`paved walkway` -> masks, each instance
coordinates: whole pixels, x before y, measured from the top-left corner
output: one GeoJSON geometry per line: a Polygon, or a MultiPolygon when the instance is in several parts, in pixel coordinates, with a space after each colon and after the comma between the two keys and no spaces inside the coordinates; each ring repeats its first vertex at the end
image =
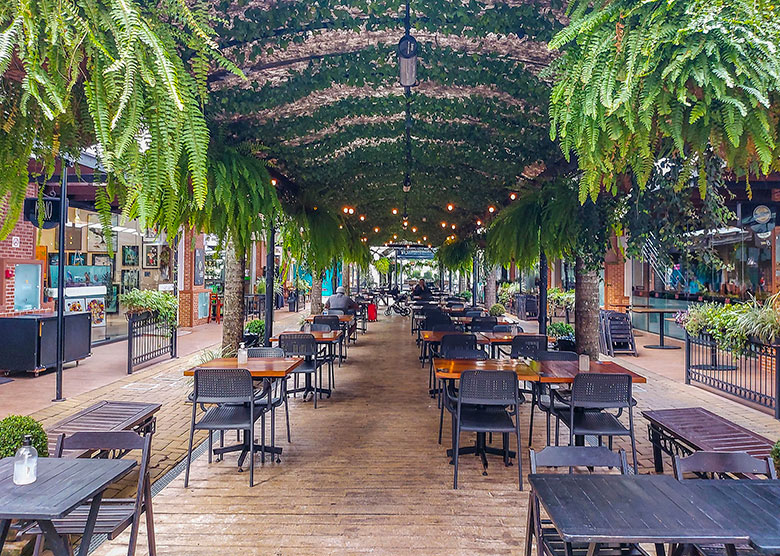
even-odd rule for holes
{"type": "MultiPolygon", "coordinates": [[[[443,449],[436,441],[439,411],[426,393],[428,373],[420,368],[407,319],[382,317],[349,353],[349,362],[336,372],[337,390],[315,410],[299,398],[291,401],[293,444],[285,444],[281,464],[268,463],[256,469],[256,487],[248,489],[248,475],[236,472],[233,457],[209,465],[204,456],[194,461],[189,489],[184,489],[181,475],[154,498],[159,555],[211,555],[215,553],[286,554],[516,554],[522,550],[525,531],[527,493],[517,492],[517,467],[504,468],[499,458],[491,458],[488,476],[483,476],[477,458],[461,457],[460,490],[451,490],[452,470],[443,449]]],[[[770,416],[651,371],[642,370],[649,382],[634,389],[638,401],[636,425],[641,473],[652,473],[652,453],[639,412],[647,408],[703,406],[771,438],[780,438],[780,423],[770,416]]],[[[181,407],[166,407],[155,442],[155,458],[173,458],[184,450],[187,407],[181,401],[188,390],[180,377],[181,361],[177,367],[148,376],[147,384],[164,383],[147,393],[169,392],[170,402],[181,407]]],[[[125,535],[97,550],[99,556],[112,556],[126,553],[125,535]]],[[[535,448],[544,447],[544,428],[540,419],[532,443],[535,448]]],[[[522,432],[528,434],[528,408],[522,414],[522,432]]],[[[522,449],[524,472],[528,472],[526,437],[522,449]]],[[[144,533],[140,534],[138,554],[146,554],[144,533]]],[[[283,438],[284,421],[279,419],[277,438],[283,438]]],[[[445,443],[450,428],[445,420],[445,443]]]]}

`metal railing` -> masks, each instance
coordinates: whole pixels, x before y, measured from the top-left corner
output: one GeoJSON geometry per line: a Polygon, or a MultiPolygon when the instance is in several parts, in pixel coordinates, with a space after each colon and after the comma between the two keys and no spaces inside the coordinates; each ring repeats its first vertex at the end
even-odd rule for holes
{"type": "Polygon", "coordinates": [[[697,382],[708,387],[724,392],[732,396],[772,409],[776,418],[780,420],[780,404],[777,399],[780,394],[780,346],[749,342],[743,353],[736,353],[728,349],[723,349],[710,335],[701,335],[694,337],[686,335],[685,355],[686,383],[697,382]]]}
{"type": "Polygon", "coordinates": [[[246,321],[257,318],[263,319],[265,314],[265,294],[252,294],[244,296],[244,320],[246,321]]]}
{"type": "Polygon", "coordinates": [[[135,367],[152,360],[169,354],[171,358],[177,358],[177,328],[156,314],[149,312],[134,314],[127,314],[128,326],[128,348],[127,373],[131,375],[135,367]]]}

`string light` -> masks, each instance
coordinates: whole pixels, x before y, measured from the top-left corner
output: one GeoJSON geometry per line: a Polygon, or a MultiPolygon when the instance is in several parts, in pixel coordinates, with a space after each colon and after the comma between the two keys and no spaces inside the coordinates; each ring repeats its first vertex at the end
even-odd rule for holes
{"type": "Polygon", "coordinates": [[[517,198],[517,194],[515,192],[511,192],[509,196],[511,200],[515,200],[517,198]]]}
{"type": "Polygon", "coordinates": [[[349,208],[345,206],[344,208],[343,206],[343,210],[342,208],[344,214],[348,214],[349,210],[349,208]]]}
{"type": "Polygon", "coordinates": [[[423,236],[423,241],[427,241],[427,236],[423,236]]]}
{"type": "Polygon", "coordinates": [[[343,225],[339,225],[339,229],[343,229],[343,225]]]}
{"type": "Polygon", "coordinates": [[[398,210],[397,208],[393,208],[391,212],[392,212],[393,215],[397,215],[398,214],[398,210]]]}
{"type": "Polygon", "coordinates": [[[397,240],[397,236],[395,233],[393,236],[394,241],[396,238],[397,240]]]}
{"type": "Polygon", "coordinates": [[[452,224],[451,227],[453,230],[456,229],[456,225],[454,224],[452,224]]]}
{"type": "Polygon", "coordinates": [[[277,184],[277,180],[275,179],[271,179],[271,182],[272,186],[276,186],[277,184]]]}
{"type": "Polygon", "coordinates": [[[412,227],[412,230],[411,228],[412,233],[416,233],[417,232],[417,228],[416,227],[412,227]]]}
{"type": "Polygon", "coordinates": [[[408,220],[403,220],[403,227],[405,227],[405,229],[408,225],[408,220]]]}
{"type": "Polygon", "coordinates": [[[452,211],[454,209],[454,205],[451,203],[450,202],[447,206],[447,210],[450,211],[452,211]]]}
{"type": "Polygon", "coordinates": [[[375,227],[374,230],[375,233],[377,233],[381,230],[380,229],[379,227],[375,227]]]}
{"type": "Polygon", "coordinates": [[[490,213],[494,213],[495,211],[495,207],[493,206],[489,206],[488,210],[490,213]]]}
{"type": "Polygon", "coordinates": [[[360,215],[359,219],[361,220],[359,221],[365,221],[365,215],[360,215]]]}
{"type": "Polygon", "coordinates": [[[441,225],[442,228],[446,228],[447,227],[447,223],[446,222],[442,222],[441,225]]]}
{"type": "Polygon", "coordinates": [[[476,222],[477,226],[481,226],[482,225],[482,221],[481,220],[477,220],[476,222]]]}
{"type": "Polygon", "coordinates": [[[348,211],[350,215],[354,214],[355,211],[354,208],[349,208],[348,211]]]}

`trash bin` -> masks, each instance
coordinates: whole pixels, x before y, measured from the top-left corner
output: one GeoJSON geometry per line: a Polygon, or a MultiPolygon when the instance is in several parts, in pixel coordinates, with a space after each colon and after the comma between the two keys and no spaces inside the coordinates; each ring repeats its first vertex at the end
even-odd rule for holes
{"type": "Polygon", "coordinates": [[[296,294],[291,292],[288,296],[288,308],[289,312],[297,312],[298,310],[298,302],[297,304],[298,299],[296,294]]]}

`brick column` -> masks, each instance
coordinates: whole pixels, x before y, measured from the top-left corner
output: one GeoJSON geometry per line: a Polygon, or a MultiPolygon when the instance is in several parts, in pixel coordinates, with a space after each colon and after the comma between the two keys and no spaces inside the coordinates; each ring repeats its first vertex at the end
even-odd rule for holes
{"type": "Polygon", "coordinates": [[[192,230],[187,230],[185,234],[182,246],[183,252],[183,266],[178,269],[179,273],[183,275],[183,287],[179,291],[179,323],[181,327],[190,327],[207,323],[207,318],[198,319],[198,297],[200,293],[210,291],[204,286],[194,286],[195,249],[203,249],[205,244],[204,239],[204,234],[196,233],[192,230]]]}
{"type": "Polygon", "coordinates": [[[617,248],[617,239],[613,236],[611,240],[611,247],[605,255],[604,274],[604,299],[605,309],[612,310],[625,311],[625,307],[618,306],[630,304],[630,298],[624,295],[624,287],[625,259],[617,248]]]}

